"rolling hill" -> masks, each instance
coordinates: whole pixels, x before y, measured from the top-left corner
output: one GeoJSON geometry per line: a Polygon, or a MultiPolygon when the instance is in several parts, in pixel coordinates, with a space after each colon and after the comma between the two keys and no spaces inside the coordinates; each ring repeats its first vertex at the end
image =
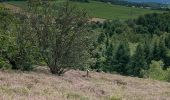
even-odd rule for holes
{"type": "MultiPolygon", "coordinates": [[[[86,76],[87,72],[78,70],[71,70],[60,76],[54,75],[56,74],[51,74],[50,69],[46,66],[41,66],[37,65],[34,69],[29,72],[17,70],[11,70],[7,68],[8,70],[4,67],[0,70],[0,100],[170,100],[170,83],[163,81],[167,80],[158,81],[150,79],[150,75],[148,75],[148,79],[143,78],[129,77],[132,76],[136,76],[133,74],[128,74],[131,76],[122,76],[118,74],[114,74],[117,69],[121,69],[125,67],[122,72],[125,70],[130,71],[132,67],[132,70],[134,72],[140,73],[146,70],[135,70],[138,69],[144,69],[147,59],[145,62],[146,57],[152,57],[150,55],[145,57],[144,49],[136,48],[141,41],[133,42],[124,40],[128,38],[124,35],[132,35],[129,39],[140,40],[144,41],[143,37],[144,38],[149,39],[150,35],[146,37],[145,33],[139,38],[131,31],[127,31],[132,28],[121,25],[115,24],[113,25],[116,26],[114,31],[122,28],[124,32],[117,32],[122,33],[119,38],[117,34],[110,36],[106,34],[107,41],[112,47],[112,39],[118,38],[114,44],[118,44],[117,40],[123,41],[122,45],[126,45],[127,47],[124,47],[119,44],[122,49],[118,49],[114,52],[120,51],[124,52],[113,53],[118,56],[113,60],[119,63],[110,63],[111,59],[107,66],[103,65],[101,66],[107,67],[108,65],[111,70],[113,64],[117,65],[122,63],[122,61],[129,60],[126,64],[120,66],[114,71],[107,71],[113,73],[110,74],[102,72],[88,71],[89,77],[86,76]],[[130,61],[137,62],[133,69],[133,63],[131,67],[127,68],[127,64],[131,63],[130,61]],[[125,42],[130,42],[128,47],[125,43],[125,42]],[[129,56],[129,54],[133,54],[134,52],[135,56],[129,56]],[[142,59],[143,61],[138,62],[139,59],[142,59]],[[127,51],[129,48],[133,50],[127,51]],[[131,59],[131,57],[135,57],[135,59],[131,59]],[[135,55],[141,55],[138,57],[135,55]],[[136,54],[135,49],[137,52],[136,54]]],[[[10,25],[5,23],[9,20],[5,21],[2,28],[2,39],[6,41],[2,41],[3,47],[1,50],[1,54],[9,50],[7,49],[12,48],[11,52],[7,52],[3,58],[2,62],[6,62],[0,66],[5,66],[5,63],[9,64],[11,60],[8,54],[15,55],[17,60],[20,62],[24,61],[24,65],[16,63],[20,67],[24,67],[26,68],[26,64],[35,64],[27,61],[27,57],[23,60],[22,58],[18,60],[19,56],[24,56],[26,55],[20,54],[23,52],[15,53],[18,51],[22,51],[29,46],[34,47],[38,45],[31,45],[32,39],[38,40],[43,40],[41,37],[47,36],[44,40],[49,39],[48,41],[56,40],[57,36],[61,36],[60,32],[64,34],[63,36],[71,36],[71,38],[68,43],[73,41],[77,39],[72,40],[73,32],[75,31],[72,31],[66,35],[65,30],[69,29],[74,30],[74,27],[82,26],[82,22],[72,26],[69,25],[76,23],[69,19],[75,17],[69,17],[67,11],[63,16],[63,18],[68,17],[67,20],[63,19],[61,20],[56,20],[57,23],[54,23],[53,19],[46,20],[47,18],[51,18],[51,16],[42,16],[42,20],[32,20],[24,21],[22,24],[18,23],[10,25]],[[39,35],[40,32],[44,34],[39,38],[32,38],[28,36],[32,36],[39,35]],[[14,36],[13,33],[17,33],[13,41],[10,40],[9,36],[14,36]],[[25,45],[22,49],[13,49],[13,48],[22,46],[25,45]],[[23,44],[28,37],[31,41],[29,41],[25,44],[23,44]],[[9,25],[10,26],[20,26],[16,28],[10,27],[5,27],[9,25]],[[19,38],[24,41],[18,42],[19,39],[15,39],[15,38],[19,38]],[[72,22],[67,25],[63,22],[72,22]],[[56,39],[50,38],[55,35],[56,39]],[[33,25],[37,26],[35,29],[33,25]],[[18,33],[20,34],[21,38],[19,37],[18,33]],[[49,31],[52,35],[48,34],[49,31]],[[13,35],[7,35],[11,33],[13,35]],[[50,35],[48,39],[47,35],[50,35]],[[20,42],[23,45],[19,45],[20,42]],[[64,26],[69,26],[68,28],[64,26]],[[23,35],[19,33],[24,33],[23,35]],[[28,33],[33,33],[31,35],[28,33]],[[32,26],[28,27],[27,25],[32,26]]],[[[94,2],[95,1],[88,3],[72,2],[73,5],[77,5],[80,9],[85,9],[94,20],[107,19],[120,19],[125,20],[131,18],[136,18],[141,15],[148,13],[155,13],[153,12],[161,13],[161,11],[146,9],[131,7],[127,7],[116,5],[112,5],[108,3],[94,2]]],[[[152,38],[148,40],[148,44],[153,44],[148,46],[149,51],[155,47],[160,50],[156,50],[156,53],[163,54],[170,48],[169,46],[164,50],[162,50],[162,42],[157,46],[162,39],[161,35],[160,37],[152,38]],[[154,47],[150,48],[149,47],[155,45],[154,47]],[[155,42],[154,40],[160,40],[155,42]],[[156,45],[152,43],[156,43],[156,45]]],[[[8,2],[3,5],[0,5],[11,10],[8,11],[20,11],[26,7],[26,2],[19,2],[8,2]]],[[[58,65],[64,68],[69,64],[64,64],[60,62],[66,62],[71,59],[62,59],[61,61],[59,56],[55,57],[55,59],[49,59],[50,65],[57,65],[50,68],[58,69],[58,65]],[[51,61],[55,61],[56,64],[51,63],[51,61]],[[59,64],[54,60],[59,60],[59,64]]],[[[163,80],[165,75],[169,75],[162,70],[163,62],[159,62],[155,64],[151,64],[151,68],[156,66],[156,71],[152,70],[150,71],[154,72],[154,76],[158,77],[159,75],[163,75],[163,80]]],[[[155,19],[147,22],[148,27],[159,25],[163,26],[167,29],[165,24],[170,21],[161,19],[159,23],[154,24],[156,19],[156,23],[158,18],[150,17],[148,19],[155,19]]],[[[34,54],[37,53],[35,57],[40,57],[39,52],[32,53],[28,58],[34,58],[34,54]]],[[[42,48],[36,48],[32,49],[28,49],[28,52],[33,51],[38,51],[42,48]]],[[[80,50],[76,48],[74,49],[66,49],[66,55],[68,50],[80,50]]],[[[38,63],[42,63],[37,59],[31,59],[38,63]]],[[[63,57],[62,58],[67,58],[62,56],[63,52],[61,54],[60,52],[56,54],[63,57]]],[[[63,39],[59,39],[60,41],[55,43],[63,43],[63,39]]],[[[110,48],[106,51],[112,52],[114,49],[110,48]]],[[[2,13],[3,18],[7,18],[4,13],[2,13]]],[[[109,29],[113,29],[114,27],[110,28],[111,24],[108,24],[109,29]]],[[[102,57],[109,57],[108,53],[102,57]]],[[[57,2],[59,4],[64,1],[61,0],[57,2]]],[[[21,22],[24,20],[21,14],[21,22]]],[[[34,41],[35,43],[40,44],[41,42],[34,41]]],[[[46,58],[50,57],[57,56],[55,55],[51,55],[46,58]]],[[[165,55],[159,55],[159,57],[165,57],[165,55]]],[[[161,32],[165,32],[168,30],[164,30],[161,32]]],[[[55,47],[57,45],[52,45],[52,47],[55,47]]],[[[155,32],[156,29],[151,29],[155,32]]],[[[52,49],[47,49],[47,52],[52,49]]],[[[38,15],[35,19],[40,17],[38,15]]],[[[104,30],[101,32],[108,32],[104,30]]],[[[87,39],[88,35],[84,37],[87,39]]],[[[148,52],[154,54],[155,52],[148,52]]],[[[29,15],[31,13],[25,13],[29,15]]],[[[124,21],[118,21],[119,23],[124,21]]],[[[54,54],[56,53],[50,52],[48,52],[54,54]]],[[[15,66],[15,58],[14,60],[14,64],[15,66]]],[[[161,18],[165,16],[160,16],[161,18]]],[[[147,34],[152,34],[151,32],[147,34]]],[[[49,42],[50,46],[52,44],[49,42]]],[[[12,55],[12,60],[14,58],[12,55]]],[[[60,49],[64,50],[65,48],[60,49]]],[[[34,18],[34,16],[30,18],[34,18]]]]}
{"type": "Polygon", "coordinates": [[[159,3],[166,4],[170,4],[170,1],[168,0],[127,0],[125,1],[136,2],[140,2],[138,3],[145,2],[150,2],[159,3]]]}
{"type": "MultiPolygon", "coordinates": [[[[77,2],[73,2],[74,5],[76,5],[80,8],[86,10],[91,17],[106,19],[120,19],[125,20],[131,18],[136,18],[141,15],[143,15],[149,13],[160,13],[161,11],[156,10],[144,9],[142,8],[128,7],[116,5],[112,5],[108,3],[105,3],[92,1],[89,3],[83,3],[77,2]]],[[[21,7],[26,7],[26,3],[22,1],[10,1],[12,2],[7,2],[10,4],[21,7]]],[[[61,1],[56,1],[59,2],[63,2],[61,1]]]]}

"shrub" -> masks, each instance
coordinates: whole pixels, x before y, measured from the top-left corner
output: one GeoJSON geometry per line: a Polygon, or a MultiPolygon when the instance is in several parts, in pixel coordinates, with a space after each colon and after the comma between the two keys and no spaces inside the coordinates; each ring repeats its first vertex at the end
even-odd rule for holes
{"type": "Polygon", "coordinates": [[[1,58],[0,59],[0,68],[3,69],[10,69],[12,67],[7,63],[1,58]]]}
{"type": "Polygon", "coordinates": [[[30,22],[35,33],[37,38],[37,47],[38,47],[42,57],[49,67],[52,74],[55,74],[60,75],[71,69],[75,69],[81,67],[88,66],[88,62],[87,62],[90,56],[89,55],[88,51],[93,39],[89,39],[91,38],[90,32],[87,30],[88,20],[86,14],[86,13],[79,10],[74,7],[67,2],[62,5],[62,6],[58,7],[58,4],[53,4],[46,2],[44,3],[37,3],[40,5],[36,6],[30,6],[30,9],[35,9],[30,12],[35,13],[35,15],[30,16],[30,22]],[[43,9],[38,9],[39,7],[43,9]],[[37,9],[35,8],[38,7],[37,9]]]}
{"type": "Polygon", "coordinates": [[[149,77],[149,78],[158,80],[165,81],[167,76],[166,77],[167,74],[165,73],[167,72],[162,69],[164,64],[163,63],[162,61],[152,61],[151,65],[150,63],[150,68],[145,74],[145,76],[149,77]]]}
{"type": "Polygon", "coordinates": [[[170,82],[170,67],[168,70],[167,68],[166,75],[166,81],[170,82]]]}
{"type": "Polygon", "coordinates": [[[143,70],[147,70],[148,68],[148,66],[145,57],[146,59],[145,55],[145,52],[142,44],[139,44],[136,49],[135,53],[132,58],[130,64],[127,66],[129,66],[128,69],[128,74],[134,76],[139,77],[143,77],[143,76],[141,72],[143,70]]]}
{"type": "Polygon", "coordinates": [[[0,24],[1,22],[0,29],[0,55],[2,59],[3,63],[0,64],[6,65],[5,66],[10,64],[12,69],[18,70],[32,70],[31,59],[32,61],[32,54],[34,50],[33,51],[34,46],[32,40],[34,40],[29,30],[29,25],[27,22],[27,16],[20,14],[15,15],[10,13],[6,11],[0,11],[0,24]]]}

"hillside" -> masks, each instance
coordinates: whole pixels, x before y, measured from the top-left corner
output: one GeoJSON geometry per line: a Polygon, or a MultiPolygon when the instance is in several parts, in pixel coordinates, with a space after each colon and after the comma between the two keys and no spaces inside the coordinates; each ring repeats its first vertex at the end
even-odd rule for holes
{"type": "Polygon", "coordinates": [[[7,71],[0,71],[0,99],[3,100],[11,100],[9,99],[18,100],[25,99],[29,98],[29,100],[47,100],[45,99],[52,100],[67,100],[65,99],[72,100],[126,100],[169,100],[170,98],[170,83],[156,81],[152,80],[135,78],[116,75],[102,73],[90,72],[90,77],[88,78],[82,76],[86,74],[84,73],[86,72],[79,71],[75,71],[73,70],[68,72],[63,76],[56,76],[52,75],[47,72],[46,68],[42,69],[41,67],[41,71],[29,72],[24,72],[26,73],[21,72],[7,71]]]}
{"type": "MultiPolygon", "coordinates": [[[[162,11],[154,10],[138,8],[126,7],[125,6],[113,5],[105,3],[92,1],[89,3],[83,3],[77,2],[73,2],[74,5],[76,5],[82,9],[83,9],[88,12],[88,13],[91,17],[95,17],[105,19],[121,19],[125,20],[131,18],[136,18],[141,15],[147,14],[148,13],[152,13],[157,12],[155,13],[159,13],[162,11]]],[[[10,1],[12,2],[7,2],[10,4],[21,7],[26,7],[26,3],[22,1],[10,1]]],[[[60,3],[62,1],[56,1],[60,3]]]]}
{"type": "Polygon", "coordinates": [[[165,4],[168,3],[169,5],[170,1],[168,0],[139,0],[141,1],[137,0],[127,0],[125,1],[136,2],[150,2],[161,3],[165,4]]]}
{"type": "Polygon", "coordinates": [[[139,8],[114,5],[108,3],[94,2],[87,3],[73,2],[70,3],[78,6],[78,7],[87,11],[91,17],[91,19],[76,8],[72,7],[67,2],[65,5],[59,6],[64,0],[60,0],[54,5],[47,4],[55,2],[35,2],[31,8],[33,12],[22,12],[26,6],[26,2],[8,2],[0,3],[0,84],[0,100],[170,100],[170,73],[170,12],[162,13],[159,11],[139,8]],[[90,21],[104,21],[107,19],[123,19],[121,20],[112,20],[101,23],[90,23],[90,21]],[[136,20],[126,20],[130,18],[136,18],[136,20]],[[139,16],[147,13],[152,13],[140,17],[139,16]],[[20,14],[16,14],[15,12],[21,12],[20,14]],[[82,71],[87,69],[91,71],[82,71]]]}

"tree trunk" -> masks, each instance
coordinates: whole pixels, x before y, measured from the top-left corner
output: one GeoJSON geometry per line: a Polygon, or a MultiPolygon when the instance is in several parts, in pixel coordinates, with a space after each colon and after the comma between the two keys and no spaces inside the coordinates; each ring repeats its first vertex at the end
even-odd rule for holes
{"type": "Polygon", "coordinates": [[[56,66],[52,66],[51,68],[50,66],[50,70],[52,74],[57,74],[55,75],[62,76],[60,75],[64,74],[64,70],[61,68],[56,66]]]}
{"type": "Polygon", "coordinates": [[[12,69],[17,70],[20,68],[17,68],[17,66],[16,62],[9,57],[8,56],[5,51],[4,53],[3,51],[4,57],[7,61],[8,60],[9,63],[12,67],[12,69]]]}
{"type": "Polygon", "coordinates": [[[15,62],[16,61],[13,61],[9,60],[9,62],[11,65],[13,70],[18,70],[17,66],[15,62]]]}

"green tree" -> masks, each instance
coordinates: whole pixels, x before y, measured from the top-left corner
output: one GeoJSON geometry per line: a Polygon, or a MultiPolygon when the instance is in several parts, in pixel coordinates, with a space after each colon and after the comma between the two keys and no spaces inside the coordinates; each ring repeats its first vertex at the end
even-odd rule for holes
{"type": "Polygon", "coordinates": [[[168,49],[170,49],[170,34],[168,34],[165,39],[165,44],[168,49]]]}
{"type": "Polygon", "coordinates": [[[165,41],[164,38],[159,38],[161,39],[156,39],[154,43],[153,52],[152,50],[153,55],[153,59],[157,61],[161,60],[165,61],[164,60],[166,57],[167,49],[165,45],[165,41]]]}
{"type": "Polygon", "coordinates": [[[167,72],[162,69],[164,65],[162,61],[152,61],[152,63],[150,65],[150,69],[146,71],[145,76],[152,79],[161,80],[166,80],[167,74],[165,73],[167,72]]]}
{"type": "Polygon", "coordinates": [[[152,53],[153,57],[154,60],[159,61],[161,59],[160,54],[161,51],[160,50],[158,40],[155,40],[153,45],[153,49],[152,53]]]}
{"type": "MultiPolygon", "coordinates": [[[[106,60],[104,52],[105,52],[105,47],[104,43],[97,41],[97,44],[95,41],[93,50],[91,50],[92,59],[93,57],[95,60],[95,65],[94,63],[91,67],[91,69],[98,71],[103,71],[104,69],[105,64],[104,66],[104,64],[106,60]]],[[[100,34],[99,37],[100,39],[100,34]]]]}
{"type": "Polygon", "coordinates": [[[109,67],[111,67],[110,71],[115,71],[121,74],[126,75],[127,73],[127,66],[130,60],[130,51],[129,46],[127,42],[121,42],[117,49],[115,53],[114,59],[112,61],[112,65],[109,67]]]}
{"type": "Polygon", "coordinates": [[[27,21],[27,16],[19,14],[15,15],[10,13],[6,11],[5,12],[1,12],[0,15],[2,19],[0,19],[1,23],[2,22],[0,27],[1,32],[0,33],[0,54],[4,61],[5,61],[11,65],[12,67],[12,69],[29,70],[33,69],[32,68],[32,65],[31,60],[32,56],[31,53],[33,52],[32,47],[33,47],[32,42],[33,39],[31,33],[30,35],[29,27],[27,21]]]}
{"type": "Polygon", "coordinates": [[[33,15],[29,18],[31,18],[32,26],[33,30],[35,30],[37,37],[37,41],[40,52],[44,60],[47,64],[49,67],[52,74],[55,74],[60,75],[71,69],[76,69],[81,67],[88,66],[87,62],[90,58],[88,51],[91,46],[92,42],[95,39],[91,39],[92,34],[89,33],[91,32],[87,30],[88,20],[88,19],[85,12],[79,10],[75,7],[71,6],[69,2],[65,2],[62,6],[58,7],[58,4],[44,3],[40,3],[40,5],[39,5],[41,9],[37,9],[36,6],[34,10],[35,15],[33,15]]]}
{"type": "Polygon", "coordinates": [[[113,71],[112,68],[112,63],[114,55],[113,50],[114,52],[114,49],[112,43],[108,43],[107,47],[106,45],[106,50],[105,55],[106,61],[104,63],[105,65],[103,69],[105,72],[112,72],[113,71]]]}
{"type": "Polygon", "coordinates": [[[129,63],[128,71],[129,75],[137,76],[140,77],[144,77],[141,75],[141,71],[144,70],[148,69],[147,63],[145,58],[145,54],[143,46],[140,44],[139,44],[136,49],[136,51],[132,58],[130,65],[129,63]]]}
{"type": "Polygon", "coordinates": [[[145,41],[144,45],[143,43],[144,48],[145,58],[147,62],[147,64],[150,64],[152,60],[152,52],[151,43],[150,45],[149,41],[145,41]]]}

